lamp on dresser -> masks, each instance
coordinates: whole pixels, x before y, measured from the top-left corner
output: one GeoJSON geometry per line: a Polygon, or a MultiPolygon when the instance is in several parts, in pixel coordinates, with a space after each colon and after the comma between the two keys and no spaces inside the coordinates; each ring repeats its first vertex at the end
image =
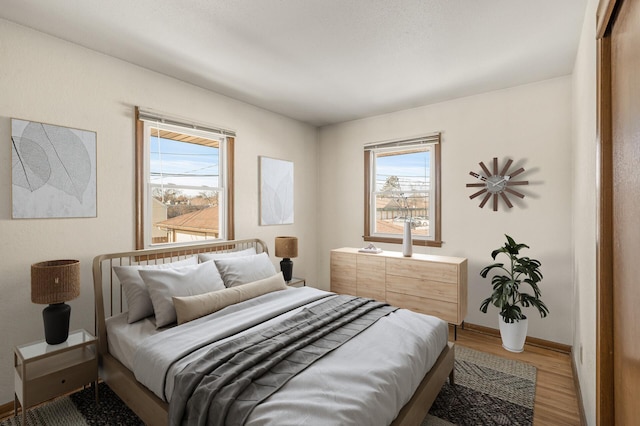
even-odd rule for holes
{"type": "Polygon", "coordinates": [[[292,275],[293,263],[290,259],[298,256],[298,241],[297,237],[287,236],[282,236],[280,237],[276,237],[275,242],[275,256],[283,258],[283,259],[280,263],[281,270],[283,274],[284,279],[287,283],[291,281],[292,275]]]}
{"type": "Polygon", "coordinates": [[[36,263],[31,265],[31,299],[33,303],[49,305],[43,310],[43,317],[46,343],[53,345],[65,342],[68,337],[71,307],[64,302],[77,298],[80,293],[80,265],[78,260],[54,260],[36,263]]]}

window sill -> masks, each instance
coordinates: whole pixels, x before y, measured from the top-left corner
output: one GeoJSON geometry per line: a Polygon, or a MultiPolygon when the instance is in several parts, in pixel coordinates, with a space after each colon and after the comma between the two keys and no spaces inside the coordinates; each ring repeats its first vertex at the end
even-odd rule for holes
{"type": "MultiPolygon", "coordinates": [[[[402,238],[388,237],[384,237],[364,236],[364,241],[370,242],[374,242],[394,244],[402,244],[402,238]]],[[[417,239],[412,239],[412,245],[416,246],[437,247],[442,247],[442,241],[429,240],[417,239]]]]}

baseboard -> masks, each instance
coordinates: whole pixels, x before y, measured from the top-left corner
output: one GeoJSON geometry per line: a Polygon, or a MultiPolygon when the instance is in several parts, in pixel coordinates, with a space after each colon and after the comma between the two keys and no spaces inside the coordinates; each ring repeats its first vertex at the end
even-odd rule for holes
{"type": "Polygon", "coordinates": [[[573,375],[574,385],[576,390],[576,394],[578,405],[578,409],[581,422],[582,425],[587,425],[586,417],[584,408],[583,401],[579,379],[577,368],[575,361],[574,355],[572,352],[571,357],[571,364],[573,375]]]}
{"type": "Polygon", "coordinates": [[[0,405],[0,420],[13,416],[14,414],[13,409],[14,411],[14,402],[12,401],[4,404],[0,405]]]}
{"type": "MultiPolygon", "coordinates": [[[[533,337],[527,336],[525,344],[564,353],[571,354],[572,346],[533,337]]],[[[461,326],[462,329],[499,337],[500,333],[498,329],[483,326],[464,322],[461,326]]]]}

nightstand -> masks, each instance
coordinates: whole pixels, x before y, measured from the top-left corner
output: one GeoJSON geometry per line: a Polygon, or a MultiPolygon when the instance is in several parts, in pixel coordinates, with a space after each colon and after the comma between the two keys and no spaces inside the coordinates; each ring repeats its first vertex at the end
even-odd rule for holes
{"type": "Polygon", "coordinates": [[[293,287],[301,287],[306,286],[306,280],[305,278],[293,277],[292,278],[289,282],[286,282],[287,285],[293,287]]]}
{"type": "Polygon", "coordinates": [[[67,341],[56,345],[50,345],[43,340],[15,347],[14,352],[15,384],[14,413],[17,417],[18,404],[22,405],[22,424],[26,425],[26,413],[27,409],[43,402],[73,391],[91,383],[95,390],[96,402],[98,398],[98,367],[97,344],[96,338],[85,330],[77,330],[69,333],[67,341]]]}

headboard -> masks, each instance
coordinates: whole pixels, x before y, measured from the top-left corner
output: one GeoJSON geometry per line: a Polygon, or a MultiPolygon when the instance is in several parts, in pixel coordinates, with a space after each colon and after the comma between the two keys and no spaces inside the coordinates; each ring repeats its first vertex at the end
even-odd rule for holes
{"type": "Polygon", "coordinates": [[[172,246],[167,247],[106,254],[96,256],[93,261],[94,294],[96,319],[95,326],[99,353],[104,355],[107,351],[107,344],[105,320],[106,318],[123,312],[126,307],[123,298],[123,291],[119,281],[113,270],[113,266],[162,264],[184,259],[198,254],[215,252],[220,253],[255,248],[257,253],[263,252],[268,253],[268,248],[264,241],[257,239],[245,239],[193,245],[172,246]]]}

